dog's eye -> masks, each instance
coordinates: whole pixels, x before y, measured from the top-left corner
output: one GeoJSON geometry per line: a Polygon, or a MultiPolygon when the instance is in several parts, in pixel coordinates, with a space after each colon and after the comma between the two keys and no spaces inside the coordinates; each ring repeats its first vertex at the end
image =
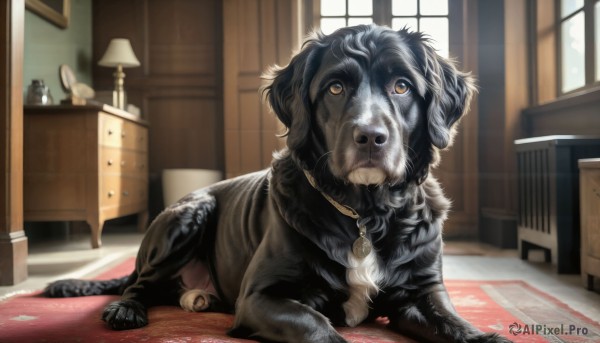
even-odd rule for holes
{"type": "Polygon", "coordinates": [[[407,82],[402,80],[399,80],[395,82],[394,89],[395,93],[400,94],[405,94],[409,92],[410,91],[410,87],[408,83],[407,82]]]}
{"type": "Polygon", "coordinates": [[[328,89],[330,94],[335,95],[340,95],[343,91],[344,90],[342,84],[338,82],[335,82],[331,84],[328,89]]]}

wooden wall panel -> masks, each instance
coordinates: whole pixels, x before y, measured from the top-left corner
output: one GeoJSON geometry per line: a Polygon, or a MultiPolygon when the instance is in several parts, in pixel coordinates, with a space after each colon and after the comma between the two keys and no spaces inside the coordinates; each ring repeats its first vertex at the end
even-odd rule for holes
{"type": "Polygon", "coordinates": [[[261,83],[261,75],[271,64],[287,64],[293,50],[298,47],[300,34],[296,24],[299,5],[297,0],[227,0],[223,2],[224,8],[224,122],[225,134],[226,176],[231,177],[267,167],[272,159],[272,153],[284,147],[284,140],[276,137],[277,133],[284,133],[283,129],[277,119],[261,101],[259,90],[261,83]]]}
{"type": "Polygon", "coordinates": [[[245,173],[258,170],[264,168],[262,163],[261,150],[260,148],[263,143],[260,134],[261,126],[261,106],[257,91],[255,89],[250,91],[244,90],[239,91],[239,98],[240,107],[244,111],[240,113],[240,146],[242,150],[241,159],[241,164],[243,168],[240,172],[245,173]]]}
{"type": "MultiPolygon", "coordinates": [[[[260,14],[259,10],[260,0],[246,0],[240,1],[236,4],[238,13],[237,17],[239,21],[237,26],[239,41],[239,50],[237,58],[240,74],[249,74],[254,76],[261,71],[261,55],[262,49],[260,38],[260,14]]],[[[225,19],[230,23],[230,18],[225,19]]]]}
{"type": "Polygon", "coordinates": [[[232,171],[237,171],[236,174],[242,174],[239,172],[241,169],[241,158],[240,154],[241,150],[241,135],[239,130],[231,129],[226,129],[224,134],[225,136],[225,149],[226,147],[225,160],[227,173],[227,177],[231,177],[235,175],[232,171]]]}
{"type": "Polygon", "coordinates": [[[535,64],[536,72],[536,85],[532,88],[537,90],[537,96],[536,103],[541,104],[546,103],[556,99],[557,95],[557,73],[556,44],[555,15],[555,1],[551,0],[536,0],[535,12],[536,32],[536,45],[537,47],[535,64]]]}
{"type": "Polygon", "coordinates": [[[24,281],[28,278],[27,261],[28,251],[27,238],[23,229],[23,100],[21,91],[23,87],[24,13],[25,9],[24,0],[10,0],[0,2],[0,18],[4,18],[0,23],[0,36],[2,40],[0,47],[0,119],[0,162],[2,166],[0,170],[0,286],[11,285],[24,281]]]}
{"type": "Polygon", "coordinates": [[[530,105],[529,100],[530,87],[528,81],[529,70],[527,28],[527,4],[513,1],[505,1],[504,11],[507,13],[505,27],[505,59],[507,67],[505,77],[505,95],[506,93],[504,120],[504,155],[502,159],[504,164],[503,189],[504,203],[502,207],[510,215],[515,217],[518,210],[517,187],[517,161],[514,140],[522,137],[521,116],[521,111],[530,105]]]}
{"type": "Polygon", "coordinates": [[[551,103],[530,107],[523,111],[524,132],[523,137],[532,137],[548,135],[587,135],[596,136],[600,135],[600,117],[597,112],[600,107],[600,91],[596,89],[580,92],[577,96],[564,97],[551,103]]]}
{"type": "Polygon", "coordinates": [[[254,130],[241,130],[240,133],[241,161],[241,168],[240,172],[243,174],[259,170],[266,167],[262,165],[261,147],[265,144],[261,140],[260,131],[254,130]]]}
{"type": "Polygon", "coordinates": [[[151,170],[157,171],[169,168],[192,168],[215,169],[219,164],[220,157],[216,153],[216,147],[221,144],[222,138],[221,133],[213,128],[218,127],[217,119],[215,115],[217,106],[215,100],[210,98],[171,96],[160,97],[156,96],[148,99],[148,107],[152,109],[149,113],[149,120],[152,124],[149,129],[149,133],[152,138],[149,143],[149,147],[151,154],[149,165],[151,170]]]}
{"type": "MultiPolygon", "coordinates": [[[[432,173],[440,181],[446,195],[452,202],[451,212],[447,221],[444,226],[444,237],[476,238],[479,223],[478,219],[478,181],[478,132],[479,114],[476,96],[472,101],[470,110],[460,123],[452,146],[447,150],[441,152],[441,163],[432,173]]],[[[459,69],[478,75],[477,50],[477,0],[451,0],[450,5],[450,17],[453,18],[450,23],[450,52],[460,64],[459,69]]]]}
{"type": "Polygon", "coordinates": [[[215,23],[216,1],[186,1],[180,0],[167,2],[160,0],[148,1],[148,44],[149,70],[151,75],[169,74],[167,75],[214,74],[217,54],[215,28],[209,23],[215,23]],[[166,23],[175,27],[172,28],[165,27],[166,23]]]}
{"type": "Polygon", "coordinates": [[[480,237],[483,241],[507,248],[516,248],[517,195],[516,158],[514,140],[521,136],[520,111],[529,105],[528,59],[527,24],[527,2],[505,0],[505,1],[478,2],[479,10],[479,26],[480,42],[487,42],[479,45],[479,69],[480,87],[479,106],[480,120],[479,131],[480,223],[480,237]]]}
{"type": "MultiPolygon", "coordinates": [[[[142,67],[125,69],[126,76],[125,83],[129,102],[141,108],[142,116],[150,122],[149,136],[150,190],[150,208],[152,215],[162,208],[161,183],[160,178],[163,168],[199,168],[224,170],[224,147],[222,80],[223,70],[222,3],[217,0],[134,0],[125,2],[117,0],[94,0],[93,6],[94,28],[94,64],[100,59],[111,38],[122,37],[130,39],[142,67]]],[[[94,83],[96,90],[109,90],[113,88],[112,70],[94,65],[94,83]]]]}
{"type": "Polygon", "coordinates": [[[243,113],[240,114],[240,126],[242,130],[252,130],[257,131],[261,129],[262,120],[260,99],[256,90],[252,90],[248,91],[244,90],[240,90],[239,95],[239,100],[240,106],[243,110],[243,113]]]}
{"type": "Polygon", "coordinates": [[[92,59],[94,88],[97,90],[109,90],[114,88],[114,82],[111,68],[101,67],[97,65],[107,48],[111,39],[116,38],[128,38],[131,42],[134,52],[141,63],[141,68],[129,68],[125,69],[126,76],[125,83],[127,88],[132,78],[142,76],[147,68],[147,57],[144,49],[145,29],[144,30],[146,8],[144,0],[121,1],[115,0],[93,0],[92,7],[93,28],[92,31],[93,38],[92,59]]]}

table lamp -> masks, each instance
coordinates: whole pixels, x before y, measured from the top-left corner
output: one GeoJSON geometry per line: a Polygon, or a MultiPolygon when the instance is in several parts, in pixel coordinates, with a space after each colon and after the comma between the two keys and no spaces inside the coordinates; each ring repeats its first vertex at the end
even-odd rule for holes
{"type": "Polygon", "coordinates": [[[122,38],[115,38],[111,40],[105,53],[98,63],[100,66],[109,67],[117,67],[116,71],[113,75],[115,79],[115,89],[113,92],[113,106],[125,110],[126,102],[126,94],[124,88],[124,82],[125,74],[122,68],[135,67],[141,66],[139,60],[136,58],[129,40],[122,38]]]}

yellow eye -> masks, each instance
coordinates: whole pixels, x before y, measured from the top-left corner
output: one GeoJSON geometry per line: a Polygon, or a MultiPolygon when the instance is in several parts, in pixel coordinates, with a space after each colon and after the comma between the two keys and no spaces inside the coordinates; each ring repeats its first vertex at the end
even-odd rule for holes
{"type": "Polygon", "coordinates": [[[329,87],[329,93],[333,95],[340,95],[343,91],[344,90],[342,84],[338,82],[333,82],[329,87]]]}
{"type": "Polygon", "coordinates": [[[395,84],[394,89],[395,93],[400,94],[405,94],[409,92],[410,88],[407,82],[406,82],[402,80],[398,80],[395,84]]]}

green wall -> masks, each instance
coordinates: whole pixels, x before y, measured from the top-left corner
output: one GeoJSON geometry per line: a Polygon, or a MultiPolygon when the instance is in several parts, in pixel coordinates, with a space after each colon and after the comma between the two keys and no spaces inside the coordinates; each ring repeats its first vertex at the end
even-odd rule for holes
{"type": "Polygon", "coordinates": [[[61,64],[68,64],[74,72],[78,80],[92,87],[92,0],[71,0],[71,13],[69,25],[66,29],[62,29],[49,22],[28,10],[25,11],[24,52],[23,89],[24,100],[27,93],[27,88],[31,83],[32,79],[42,79],[49,88],[56,105],[66,96],[61,86],[58,69],[61,64]]]}

